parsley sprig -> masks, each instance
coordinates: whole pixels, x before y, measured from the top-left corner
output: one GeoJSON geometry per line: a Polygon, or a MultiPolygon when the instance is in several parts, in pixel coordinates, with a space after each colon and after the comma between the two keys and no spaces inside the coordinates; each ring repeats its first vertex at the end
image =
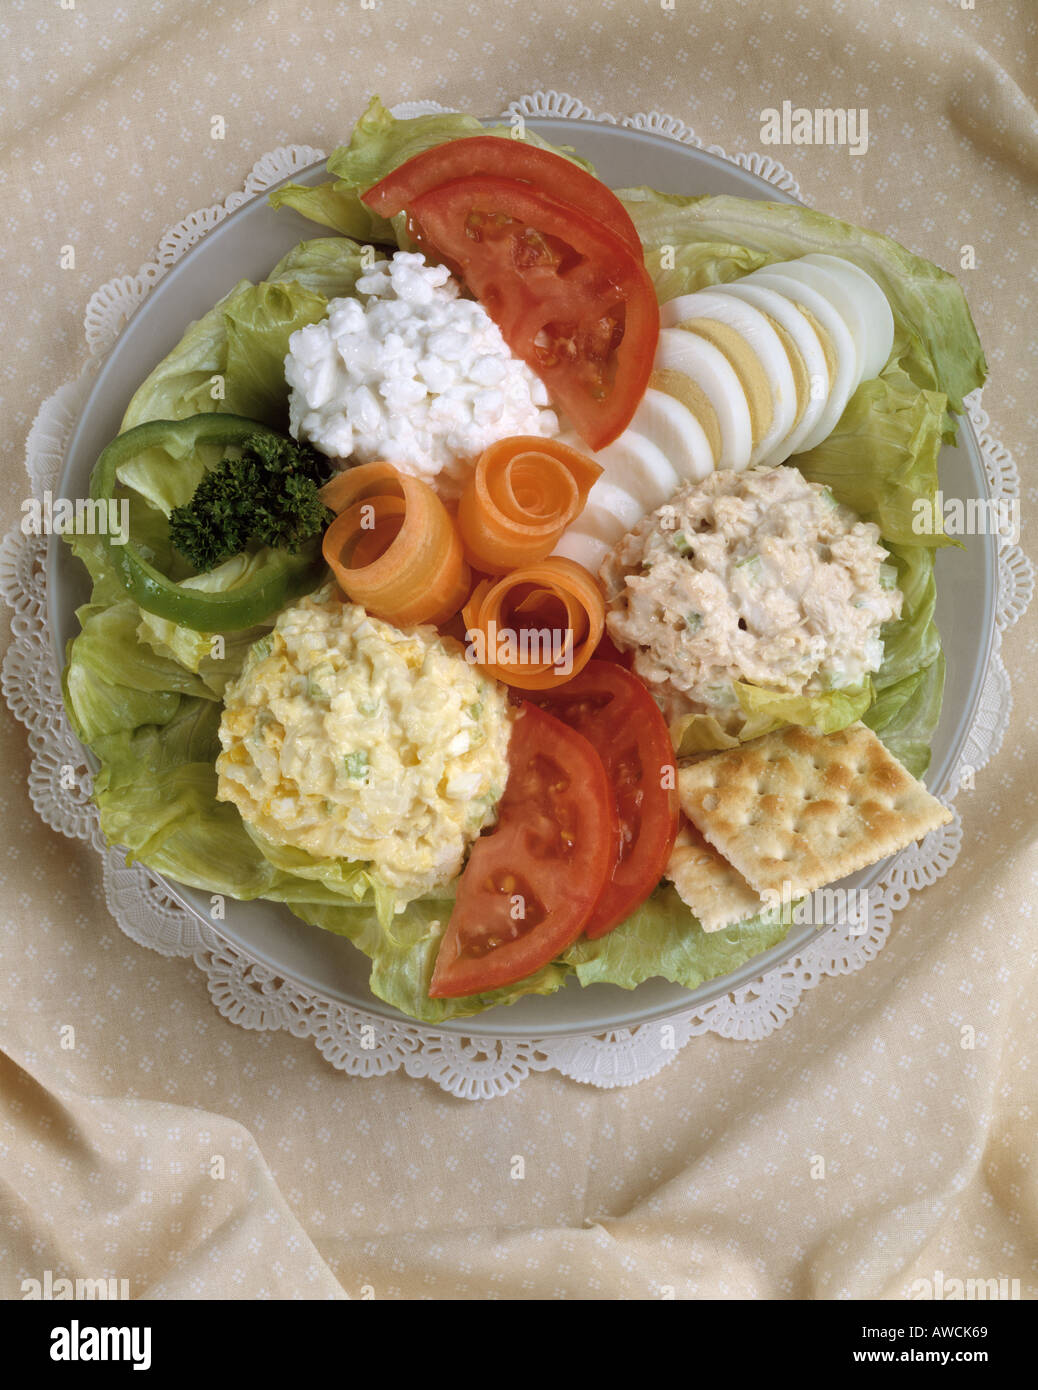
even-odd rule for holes
{"type": "Polygon", "coordinates": [[[328,474],[327,461],[310,448],[287,437],[258,434],[243,439],[240,457],[226,459],[202,478],[190,502],[172,510],[168,532],[173,546],[199,571],[208,571],[245,549],[249,541],[295,553],[308,538],[322,531],[334,516],[319,498],[318,489],[328,474]]]}

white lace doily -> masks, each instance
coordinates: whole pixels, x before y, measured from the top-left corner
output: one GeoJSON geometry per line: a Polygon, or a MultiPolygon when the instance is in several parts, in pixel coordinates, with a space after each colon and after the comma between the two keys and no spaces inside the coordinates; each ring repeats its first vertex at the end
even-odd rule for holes
{"type": "MultiPolygon", "coordinates": [[[[458,1098],[484,1099],[505,1094],[532,1072],[553,1069],[574,1080],[603,1087],[631,1084],[658,1073],[692,1037],[709,1031],[736,1040],[761,1039],[788,1021],[804,992],[829,976],[861,970],[885,945],[892,913],[952,867],[962,842],[959,817],[900,855],[870,891],[868,931],[854,936],[851,925],[830,927],[787,963],[708,1004],[633,1029],[564,1038],[503,1039],[473,1031],[465,1037],[401,1019],[398,1023],[333,1001],[269,970],[172,899],[160,879],[139,864],[127,868],[123,853],[106,846],[90,796],[91,773],[82,747],[71,732],[61,701],[60,680],[46,624],[45,537],[24,536],[17,526],[0,542],[0,590],[13,611],[12,642],[3,664],[2,689],[10,709],[27,728],[32,755],[29,795],[42,820],[61,834],[89,841],[103,857],[106,902],[119,927],[134,941],[164,954],[192,958],[206,976],[211,997],[220,1013],[238,1026],[310,1037],[330,1064],[354,1076],[380,1075],[401,1068],[412,1077],[427,1077],[458,1098]],[[75,790],[68,790],[68,767],[74,768],[75,790]]],[[[323,150],[289,145],[262,156],[239,191],[218,205],[196,211],[166,232],[152,261],[104,285],[91,296],[85,314],[85,337],[93,358],[77,380],[62,385],[42,406],[27,439],[26,462],[33,496],[56,488],[67,444],[100,360],[151,288],[186,251],[233,210],[274,184],[325,157],[323,150]]],[[[1000,655],[1001,633],[1021,616],[1033,593],[1033,568],[1019,547],[1000,539],[995,642],[977,713],[945,800],[992,757],[1001,743],[1011,704],[1009,677],[1000,655]]],[[[704,144],[686,124],[656,111],[618,119],[551,90],[513,101],[503,117],[591,119],[652,132],[721,156],[796,196],[799,187],[788,171],[768,156],[735,154],[704,144]]],[[[993,497],[1018,498],[1020,481],[1011,456],[991,435],[978,390],[967,401],[993,497]]],[[[398,117],[446,109],[432,102],[395,107],[398,117]]]]}

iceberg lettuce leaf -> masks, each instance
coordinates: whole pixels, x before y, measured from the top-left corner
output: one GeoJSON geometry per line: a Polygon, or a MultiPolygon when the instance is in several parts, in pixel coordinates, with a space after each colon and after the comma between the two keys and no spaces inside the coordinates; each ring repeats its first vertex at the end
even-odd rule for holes
{"type": "Polygon", "coordinates": [[[739,701],[746,714],[757,719],[768,718],[773,721],[772,728],[791,724],[810,728],[823,735],[840,731],[860,718],[873,702],[872,682],[866,679],[860,686],[836,689],[812,695],[795,694],[765,689],[745,682],[732,682],[739,701]]]}
{"type": "Polygon", "coordinates": [[[341,858],[319,859],[296,847],[276,843],[246,822],[244,828],[263,858],[276,869],[303,881],[321,885],[328,891],[317,896],[323,902],[347,900],[353,905],[369,905],[374,900],[375,914],[381,929],[389,931],[395,919],[397,896],[368,863],[341,858]]]}
{"type": "Polygon", "coordinates": [[[886,294],[895,318],[895,343],[891,359],[923,390],[945,394],[954,412],[962,413],[964,397],[985,381],[986,361],[962,289],[954,277],[885,236],[805,207],[727,196],[685,197],[658,193],[645,187],[619,192],[646,247],[646,265],[653,276],[661,272],[660,250],[666,246],[686,247],[696,243],[725,244],[763,255],[770,262],[817,252],[841,256],[859,265],[878,282],[886,294]]]}
{"type": "Polygon", "coordinates": [[[179,342],[151,371],[131,398],[120,427],[120,433],[146,421],[157,419],[179,419],[219,409],[219,402],[212,394],[214,378],[225,373],[227,339],[224,315],[225,307],[239,302],[248,291],[254,288],[248,280],[242,280],[209,311],[188,326],[179,342]]]}
{"type": "Polygon", "coordinates": [[[490,1007],[509,1004],[529,994],[552,994],[565,983],[568,971],[564,964],[552,963],[513,986],[483,994],[454,999],[429,999],[428,991],[439,946],[453,903],[430,898],[414,902],[388,928],[380,924],[375,909],[293,903],[292,910],[308,923],[348,938],[371,959],[370,987],[375,995],[407,1015],[433,1025],[450,1019],[470,1017],[490,1007]]]}
{"type": "Polygon", "coordinates": [[[947,400],[941,393],[920,389],[898,368],[888,368],[881,376],[865,382],[856,390],[835,429],[821,444],[791,460],[808,480],[828,486],[838,501],[851,508],[863,520],[877,523],[885,542],[934,548],[955,543],[938,530],[932,533],[917,528],[924,509],[928,516],[938,485],[938,462],[947,400]]]}
{"type": "Polygon", "coordinates": [[[646,249],[646,262],[653,280],[658,300],[662,304],[674,298],[735,280],[766,264],[772,258],[765,252],[723,242],[695,241],[682,244],[646,249]]]}
{"type": "Polygon", "coordinates": [[[609,983],[630,990],[647,979],[657,977],[690,989],[735,969],[782,940],[789,930],[789,921],[783,922],[780,908],[718,932],[706,933],[671,885],[659,889],[623,923],[598,941],[579,940],[561,958],[574,969],[581,984],[609,983]]]}
{"type": "Polygon", "coordinates": [[[227,338],[223,407],[225,411],[258,420],[282,430],[287,429],[289,392],[285,379],[284,365],[291,335],[304,326],[318,322],[325,316],[327,305],[325,297],[293,281],[272,281],[259,284],[224,309],[224,325],[227,338]]]}
{"type": "MultiPolygon", "coordinates": [[[[508,139],[515,139],[511,125],[483,126],[476,117],[461,113],[437,113],[404,119],[395,118],[378,97],[373,97],[354,129],[349,143],[331,152],[326,167],[334,180],[313,187],[297,184],[284,185],[267,196],[272,208],[288,207],[311,220],[357,239],[403,249],[414,249],[406,230],[404,213],[388,220],[367,209],[360,196],[394,169],[427,149],[451,140],[487,135],[508,139]]],[[[526,143],[550,150],[593,173],[593,167],[567,146],[554,146],[528,127],[522,137],[526,143]]]]}
{"type": "Polygon", "coordinates": [[[285,184],[268,194],[268,202],[273,209],[288,208],[313,222],[331,229],[346,237],[360,241],[393,243],[392,225],[370,211],[360,200],[358,195],[332,180],[315,186],[292,183],[285,184]]]}
{"type": "Polygon", "coordinates": [[[175,692],[144,690],[111,681],[85,662],[72,659],[70,642],[66,665],[62,677],[62,692],[71,727],[82,743],[96,750],[97,741],[109,735],[131,730],[144,724],[161,725],[170,721],[181,705],[181,696],[175,692]]]}
{"type": "Polygon", "coordinates": [[[371,254],[371,249],[351,240],[340,237],[310,239],[295,246],[276,264],[267,277],[269,281],[291,281],[307,290],[320,295],[327,301],[348,296],[354,292],[357,279],[366,272],[372,261],[383,258],[381,253],[371,254]]]}
{"type": "Polygon", "coordinates": [[[921,778],[928,769],[931,758],[930,742],[939,719],[942,704],[946,667],[944,653],[938,650],[937,657],[927,665],[910,673],[881,692],[876,701],[864,717],[864,721],[880,738],[891,753],[915,776],[921,778]]]}
{"type": "Polygon", "coordinates": [[[317,238],[301,243],[278,262],[266,280],[255,284],[243,279],[200,319],[189,325],[179,343],[149,374],[130,400],[120,428],[124,431],[151,419],[182,419],[195,414],[221,411],[264,420],[279,427],[287,418],[288,387],[284,380],[283,364],[292,331],[324,317],[328,299],[349,294],[364,268],[362,247],[347,238],[317,238]]]}
{"type": "Polygon", "coordinates": [[[879,692],[902,680],[907,675],[931,665],[940,653],[940,638],[933,618],[936,602],[933,550],[922,547],[907,547],[890,544],[889,553],[898,573],[897,585],[903,596],[901,617],[884,625],[882,632],[884,644],[884,662],[873,678],[873,684],[879,692]]]}
{"type": "MultiPolygon", "coordinates": [[[[273,620],[226,634],[209,634],[181,625],[144,610],[138,610],[140,618],[136,631],[139,640],[149,645],[158,655],[169,658],[188,671],[199,675],[205,686],[217,698],[222,698],[227,685],[238,673],[251,647],[273,624],[273,620]]],[[[183,587],[210,592],[225,592],[249,581],[265,562],[270,552],[266,547],[252,554],[244,553],[232,557],[207,573],[187,577],[181,581],[183,587]]]]}

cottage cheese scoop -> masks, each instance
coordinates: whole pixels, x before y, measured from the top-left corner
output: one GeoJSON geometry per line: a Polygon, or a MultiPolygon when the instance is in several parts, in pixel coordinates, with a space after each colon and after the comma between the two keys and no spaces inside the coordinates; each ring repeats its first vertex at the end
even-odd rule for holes
{"type": "Polygon", "coordinates": [[[787,465],[718,472],[686,486],[626,535],[604,561],[601,572],[609,596],[608,631],[619,646],[635,649],[634,665],[670,719],[689,713],[710,713],[732,732],[744,719],[732,683],[741,680],[773,691],[809,695],[859,684],[883,663],[881,626],[900,615],[902,599],[877,526],[860,521],[822,486],[808,482],[796,468],[787,465]]]}
{"type": "Polygon", "coordinates": [[[475,460],[491,443],[511,435],[555,436],[560,429],[543,384],[524,363],[512,355],[496,325],[480,304],[460,297],[459,287],[445,267],[428,265],[420,254],[399,252],[356,280],[356,296],[330,300],[327,318],[291,334],[286,362],[291,433],[333,458],[358,463],[383,460],[434,485],[443,496],[459,496],[475,460]]]}

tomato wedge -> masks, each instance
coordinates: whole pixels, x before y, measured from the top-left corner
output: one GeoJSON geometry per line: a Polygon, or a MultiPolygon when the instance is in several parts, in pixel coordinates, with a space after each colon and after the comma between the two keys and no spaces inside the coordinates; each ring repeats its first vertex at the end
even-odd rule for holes
{"type": "Polygon", "coordinates": [[[387,220],[412,204],[418,196],[444,183],[458,178],[484,175],[526,182],[557,200],[564,201],[606,225],[624,240],[640,259],[643,251],[635,226],[620,200],[603,182],[560,155],[517,140],[488,135],[452,140],[424,151],[398,167],[362,195],[362,202],[387,220]]]}
{"type": "Polygon", "coordinates": [[[645,391],[653,365],[659,329],[659,311],[652,282],[641,259],[622,238],[596,219],[519,181],[484,176],[459,178],[415,197],[409,207],[413,235],[453,268],[496,322],[510,348],[540,376],[552,398],[593,451],[604,447],[625,429],[645,391]]]}
{"type": "Polygon", "coordinates": [[[619,924],[652,892],[664,871],[677,833],[680,813],[671,741],[663,716],[640,679],[613,661],[592,660],[575,679],[537,698],[537,703],[586,737],[599,753],[613,790],[619,821],[619,838],[610,875],[584,928],[588,939],[600,938],[619,924]]]}
{"type": "Polygon", "coordinates": [[[509,746],[509,779],[499,806],[497,827],[476,842],[458,884],[456,900],[437,958],[429,993],[434,998],[479,994],[516,982],[540,969],[576,940],[601,893],[614,858],[618,831],[614,801],[601,759],[585,737],[528,702],[521,705],[509,746]]]}

